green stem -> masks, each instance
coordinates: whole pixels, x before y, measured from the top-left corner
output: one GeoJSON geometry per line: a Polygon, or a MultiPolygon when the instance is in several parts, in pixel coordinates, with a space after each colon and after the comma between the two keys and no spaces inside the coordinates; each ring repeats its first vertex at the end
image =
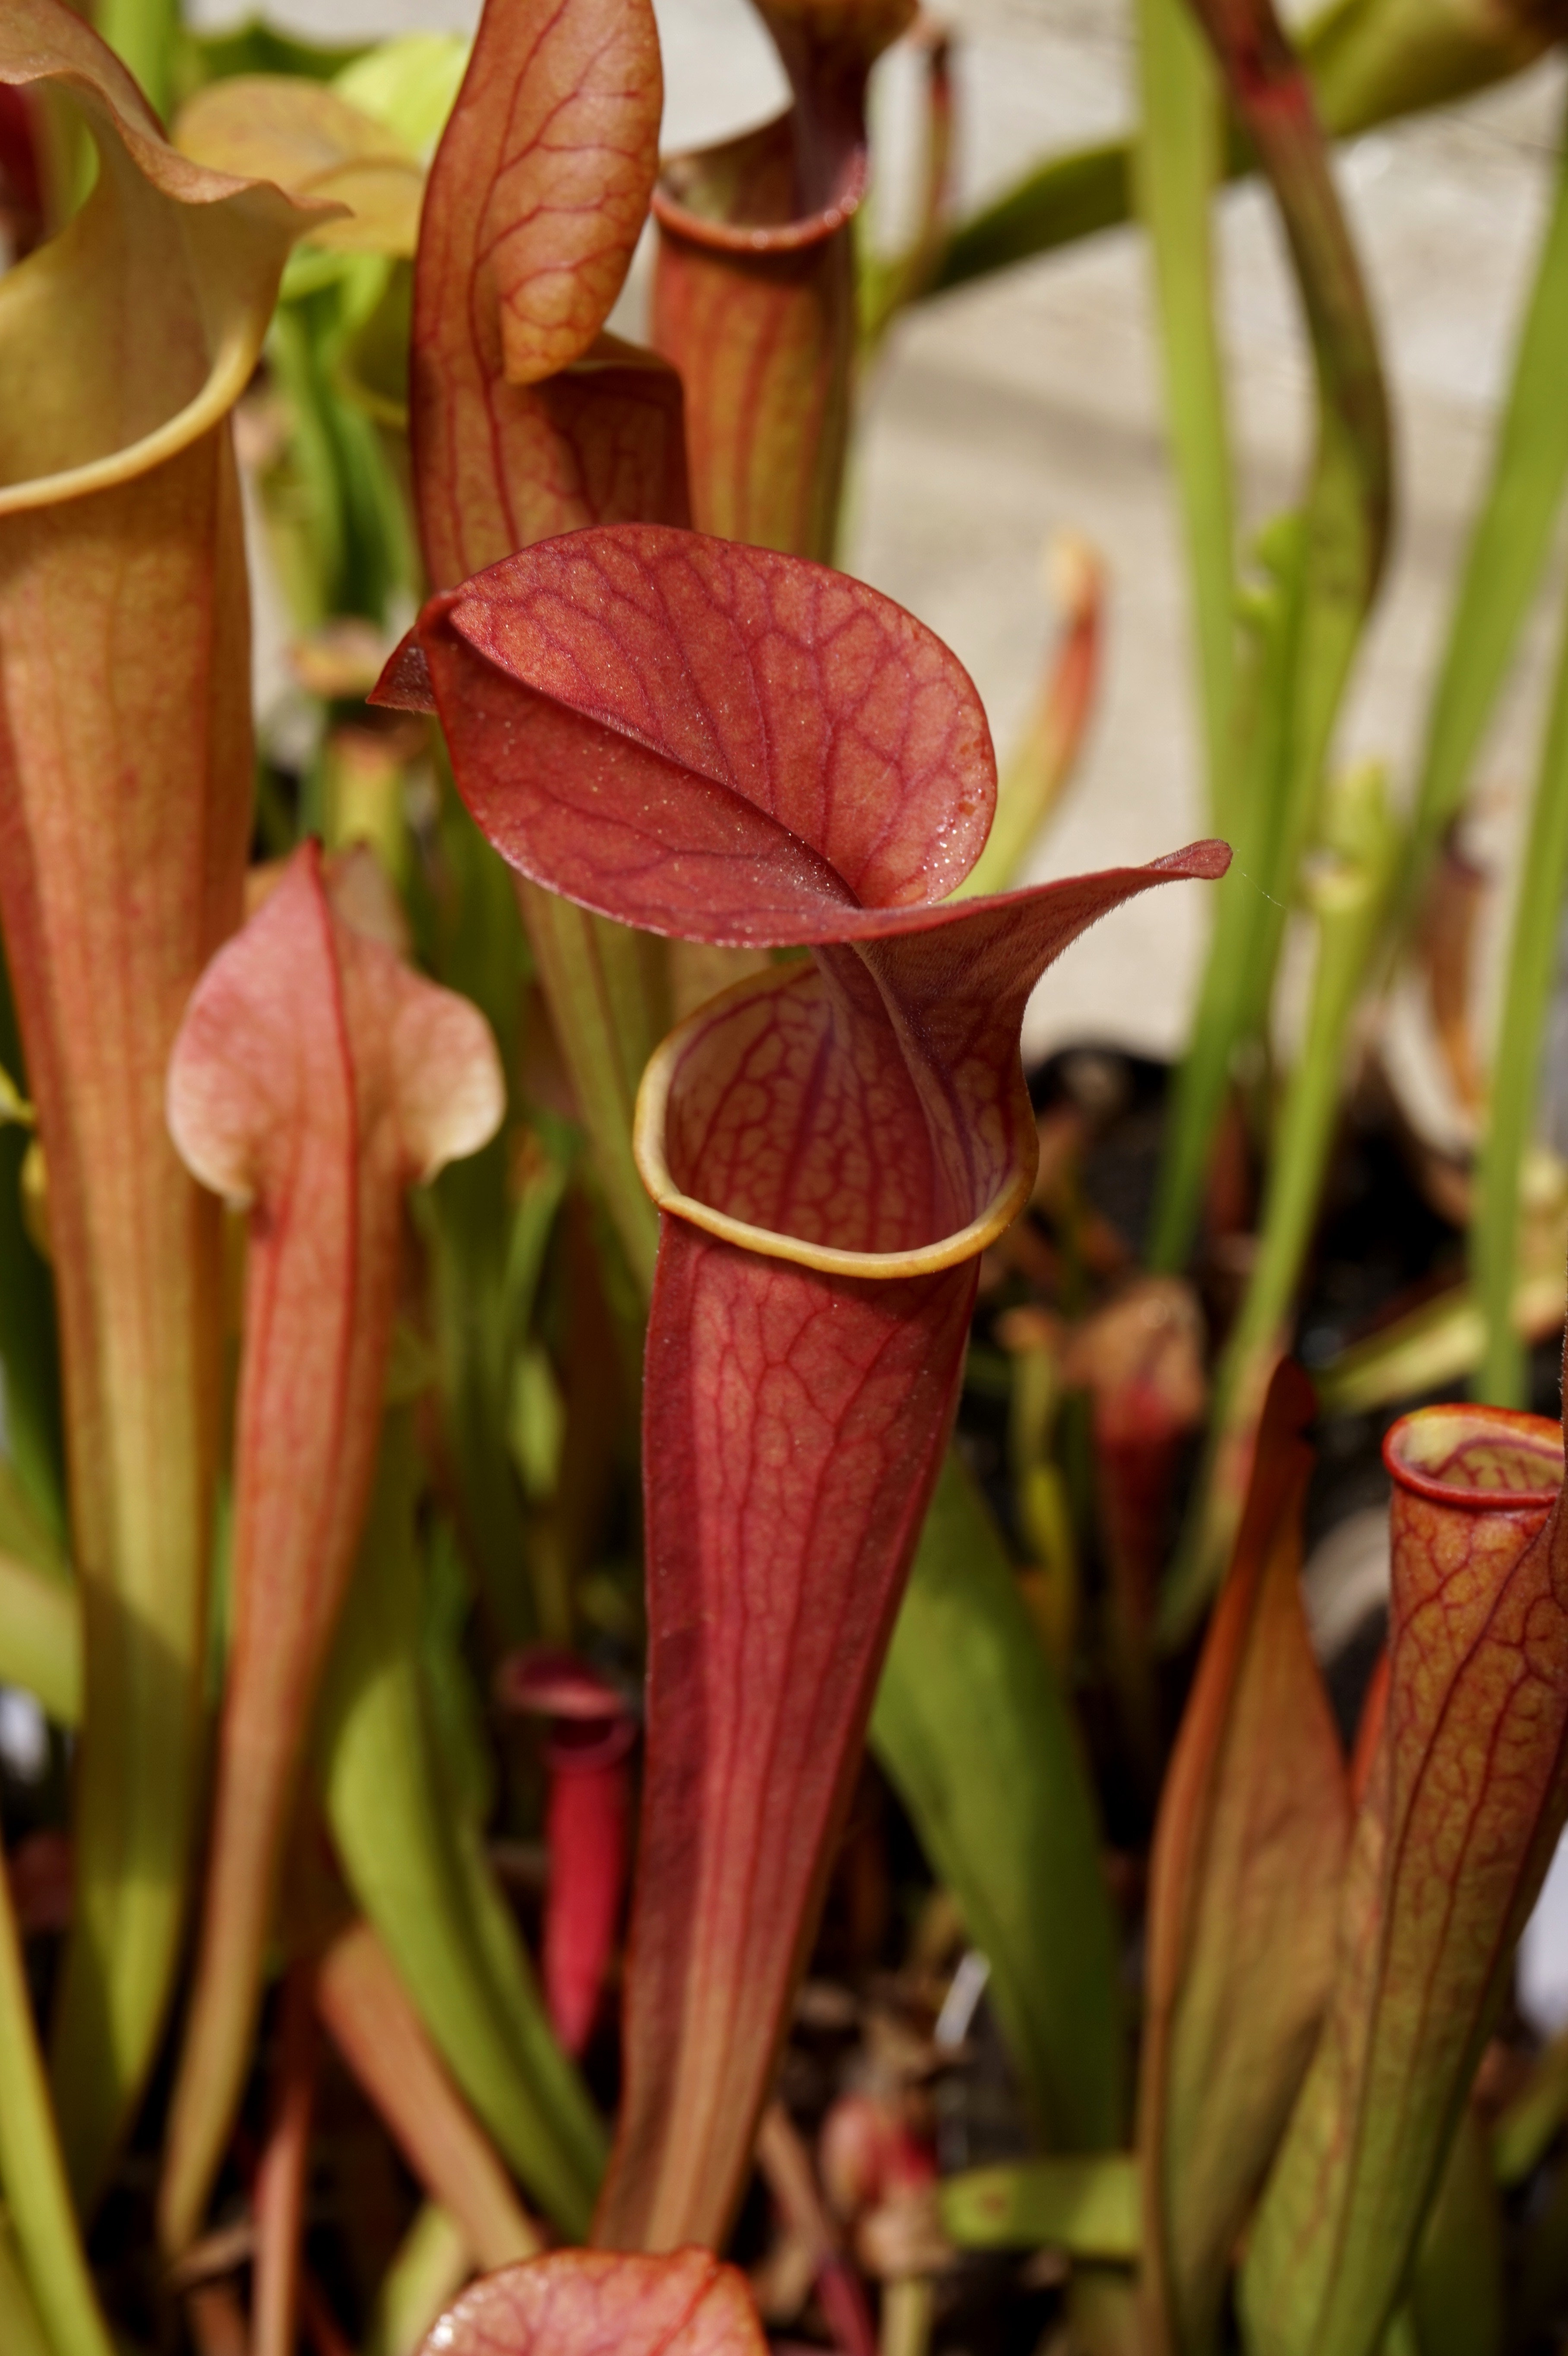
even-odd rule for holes
{"type": "Polygon", "coordinates": [[[513,1200],[521,1104],[517,1098],[520,1016],[531,968],[511,873],[478,831],[453,787],[442,748],[437,756],[443,779],[438,841],[442,887],[424,908],[421,954],[437,980],[476,1002],[491,1024],[509,1081],[509,1121],[489,1147],[444,1169],[431,1192],[411,1199],[431,1243],[445,1452],[464,1543],[481,1580],[496,1631],[507,1644],[521,1644],[539,1633],[525,1571],[528,1557],[526,1531],[507,1440],[506,1408],[511,1365],[521,1330],[509,1306],[517,1289],[509,1269],[518,1231],[532,1235],[540,1178],[554,1172],[553,1159],[525,1179],[519,1201],[513,1200]]]}
{"type": "Polygon", "coordinates": [[[23,1954],[7,1879],[0,1867],[0,2181],[27,2278],[54,2356],[113,2356],[112,2345],[89,2275],[66,2175],[47,2082],[33,2022],[23,1954]]]}
{"type": "Polygon", "coordinates": [[[1519,1251],[1520,1177],[1539,1091],[1541,1040],[1557,959],[1558,935],[1568,873],[1568,622],[1567,618],[1542,753],[1512,928],[1505,996],[1493,1059],[1488,1112],[1477,1167],[1470,1242],[1474,1282],[1486,1326],[1486,1347],[1474,1394],[1497,1405],[1522,1404],[1526,1387],[1526,1356],[1512,1314],[1519,1251]]]}
{"type": "Polygon", "coordinates": [[[1231,780],[1235,669],[1235,608],[1233,498],[1223,374],[1214,316],[1211,200],[1223,165],[1223,120],[1219,81],[1211,60],[1182,0],[1137,0],[1142,123],[1135,157],[1139,209],[1149,238],[1164,365],[1167,417],[1184,516],[1207,755],[1211,826],[1224,834],[1235,822],[1231,780]]]}
{"type": "Polygon", "coordinates": [[[1206,1181],[1211,1141],[1224,1104],[1242,1041],[1257,1033],[1268,1003],[1256,977],[1272,969],[1274,919],[1266,881],[1282,862],[1275,839],[1285,799],[1290,673],[1301,589],[1303,527],[1290,517],[1274,525],[1260,552],[1266,573],[1242,607],[1250,643],[1237,688],[1237,809],[1233,824],[1234,863],[1217,889],[1215,918],[1189,1044],[1175,1077],[1147,1258],[1152,1269],[1174,1273],[1187,1259],[1206,1181]]]}
{"type": "Polygon", "coordinates": [[[1196,1225],[1211,1140],[1238,1046],[1264,1031],[1285,920],[1317,804],[1324,764],[1361,629],[1380,577],[1389,528],[1392,469],[1389,420],[1372,316],[1304,72],[1266,0],[1195,0],[1269,181],[1287,238],[1313,353],[1317,393],[1317,443],[1305,511],[1275,571],[1277,636],[1265,645],[1237,832],[1241,837],[1230,918],[1216,925],[1200,1015],[1173,1108],[1154,1227],[1152,1264],[1174,1269],[1186,1258],[1196,1225]],[[1239,906],[1243,887],[1257,902],[1239,906]]]}
{"type": "Polygon", "coordinates": [[[1267,1374],[1294,1301],[1316,1220],[1323,1180],[1339,1119],[1347,1037],[1378,942],[1395,874],[1400,837],[1387,809],[1382,772],[1369,766],[1351,773],[1329,795],[1323,862],[1308,883],[1307,896],[1318,918],[1317,957],[1306,1038],[1285,1094],[1270,1162],[1255,1262],[1217,1374],[1208,1446],[1190,1518],[1173,1563],[1161,1620],[1172,1639],[1187,1633],[1219,1582],[1239,1520],[1253,1430],[1267,1374]]]}
{"type": "Polygon", "coordinates": [[[1513,656],[1520,632],[1546,562],[1568,475],[1568,129],[1565,125],[1552,212],[1542,239],[1484,501],[1472,533],[1429,718],[1413,819],[1411,854],[1400,895],[1402,919],[1413,916],[1442,837],[1461,809],[1479,745],[1513,656]]]}
{"type": "Polygon", "coordinates": [[[929,2277],[919,2276],[892,2276],[884,2282],[881,2294],[881,2312],[879,2340],[879,2356],[929,2356],[934,2301],[933,2285],[929,2277]]]}
{"type": "MultiPolygon", "coordinates": [[[[22,1129],[7,1125],[0,1133],[0,1362],[4,1365],[6,1457],[34,1515],[46,1528],[57,1554],[65,1548],[68,1522],[58,1333],[54,1294],[48,1268],[24,1227],[20,1175],[29,1139],[22,1129]]],[[[26,1077],[8,969],[0,949],[0,1060],[8,1073],[26,1077]]]]}

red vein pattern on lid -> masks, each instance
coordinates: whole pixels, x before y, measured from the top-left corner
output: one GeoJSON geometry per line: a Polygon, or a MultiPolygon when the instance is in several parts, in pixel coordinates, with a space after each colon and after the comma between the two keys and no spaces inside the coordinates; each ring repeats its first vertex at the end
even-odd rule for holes
{"type": "MultiPolygon", "coordinates": [[[[891,600],[828,568],[659,526],[630,525],[581,531],[528,549],[428,604],[378,691],[378,701],[440,710],[464,799],[512,865],[583,905],[653,930],[722,944],[781,945],[864,938],[976,922],[987,908],[1021,908],[1036,893],[936,910],[977,859],[995,808],[996,764],[982,708],[968,674],[933,635],[891,600]]],[[[1213,842],[1125,874],[1223,873],[1229,851],[1213,842]]]]}
{"type": "Polygon", "coordinates": [[[889,908],[941,898],[978,857],[995,805],[995,763],[984,712],[968,675],[938,639],[895,604],[825,568],[650,525],[572,534],[528,551],[453,594],[419,628],[440,705],[464,741],[464,792],[507,856],[569,894],[654,929],[687,934],[702,915],[701,938],[759,941],[769,894],[792,886],[772,931],[778,941],[837,937],[819,901],[848,909],[889,908]],[[578,789],[586,726],[599,734],[592,793],[578,789]]]}

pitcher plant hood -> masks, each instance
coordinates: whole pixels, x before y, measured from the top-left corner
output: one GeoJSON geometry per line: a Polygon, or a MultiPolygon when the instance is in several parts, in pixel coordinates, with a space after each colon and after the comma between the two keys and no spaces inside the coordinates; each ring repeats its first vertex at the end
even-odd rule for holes
{"type": "Polygon", "coordinates": [[[625,2094],[597,2237],[624,2247],[721,2242],[739,2197],[907,1567],[950,1428],[981,1251],[1026,1202],[1038,1147],[1018,1045],[1025,1000],[1042,969],[1094,918],[1159,882],[1222,873],[1223,845],[1003,897],[942,904],[980,853],[995,801],[996,766],[979,696],[958,661],[922,624],[872,589],[805,560],[645,525],[585,531],[532,549],[427,605],[379,692],[441,712],[461,793],[501,853],[534,881],[624,922],[713,943],[812,946],[813,955],[741,981],[674,1032],[644,1076],[635,1135],[640,1169],[664,1215],[645,1361],[645,1468],[650,1630],[647,1769],[625,2010],[625,2094]]]}

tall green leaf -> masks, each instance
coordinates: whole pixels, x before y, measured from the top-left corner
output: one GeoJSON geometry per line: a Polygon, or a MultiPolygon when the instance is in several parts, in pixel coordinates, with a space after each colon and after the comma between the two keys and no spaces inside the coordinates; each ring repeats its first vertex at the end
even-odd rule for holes
{"type": "Polygon", "coordinates": [[[1151,1253],[1156,1267],[1180,1265],[1196,1226],[1209,1151],[1237,1045],[1264,1027],[1286,917],[1314,819],[1321,776],[1360,633],[1379,581],[1387,541],[1392,488],[1390,426],[1374,321],[1305,72],[1267,0],[1194,0],[1224,70],[1233,103],[1253,139],[1285,232],[1313,355],[1317,391],[1317,445],[1300,526],[1287,540],[1279,576],[1281,630],[1277,677],[1264,673],[1245,803],[1238,812],[1239,856],[1225,891],[1257,895],[1230,925],[1217,923],[1200,1018],[1172,1113],[1151,1253]]]}
{"type": "Polygon", "coordinates": [[[1182,0],[1137,0],[1141,122],[1135,158],[1139,209],[1149,241],[1163,355],[1167,418],[1184,515],[1208,769],[1210,823],[1216,833],[1226,834],[1234,821],[1231,785],[1236,637],[1233,499],[1225,385],[1215,321],[1211,202],[1223,166],[1224,123],[1220,85],[1211,56],[1182,0]]]}
{"type": "Polygon", "coordinates": [[[518,1941],[504,1960],[494,1910],[505,1904],[493,1889],[475,1894],[489,1869],[465,1836],[438,1756],[421,1666],[422,1601],[414,1514],[421,1475],[407,1418],[394,1415],[386,1427],[377,1485],[324,1713],[323,1782],[332,1837],[350,1888],[387,1947],[453,2075],[528,2189],[567,2234],[585,2234],[603,2156],[602,2129],[571,2064],[554,2042],[518,1941]]]}
{"type": "Polygon", "coordinates": [[[1162,1615],[1172,1635],[1185,1634],[1218,1585],[1239,1521],[1268,1369],[1283,1344],[1316,1221],[1324,1177],[1341,1114],[1349,1035],[1379,940],[1395,880],[1402,837],[1388,807],[1383,772],[1365,764],[1334,781],[1325,798],[1323,823],[1304,895],[1317,926],[1317,954],[1305,1037],[1283,1094],[1262,1206],[1256,1255],[1218,1368],[1204,1461],[1189,1520],[1167,1580],[1162,1615]]]}
{"type": "Polygon", "coordinates": [[[1474,525],[1428,721],[1402,905],[1411,914],[1442,837],[1462,805],[1482,737],[1503,684],[1549,552],[1568,472],[1568,137],[1564,136],[1549,217],[1523,320],[1488,487],[1474,525]]]}
{"type": "Polygon", "coordinates": [[[1539,1092],[1541,1037],[1558,959],[1558,944],[1568,872],[1568,617],[1565,613],[1563,638],[1545,735],[1510,934],[1504,999],[1493,1059],[1488,1115],[1479,1151],[1470,1237],[1473,1278],[1486,1328],[1485,1355],[1474,1387],[1476,1396],[1500,1405],[1522,1405],[1527,1388],[1527,1355],[1512,1313],[1519,1259],[1520,1175],[1539,1092]]]}
{"type": "Polygon", "coordinates": [[[1093,1800],[1071,1717],[1048,1665],[995,1527],[968,1475],[950,1454],[933,1501],[880,1687],[870,1729],[872,1746],[910,1811],[931,1864],[955,1897],[970,1937],[991,1965],[990,1997],[1042,2133],[1057,2148],[1095,2150],[1115,2146],[1124,2128],[1125,2061],[1115,1921],[1102,1870],[1093,1800]]]}

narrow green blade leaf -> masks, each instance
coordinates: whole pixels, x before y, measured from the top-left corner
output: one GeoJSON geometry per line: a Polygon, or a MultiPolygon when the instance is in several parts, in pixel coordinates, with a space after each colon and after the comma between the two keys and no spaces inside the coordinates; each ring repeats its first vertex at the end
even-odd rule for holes
{"type": "Polygon", "coordinates": [[[1210,207],[1223,165],[1223,116],[1219,80],[1208,50],[1182,0],[1139,0],[1137,17],[1142,118],[1135,161],[1139,209],[1148,235],[1163,353],[1168,427],[1183,508],[1209,778],[1209,821],[1215,833],[1228,834],[1233,823],[1232,779],[1236,621],[1233,501],[1225,387],[1215,323],[1210,207]]]}
{"type": "Polygon", "coordinates": [[[1132,210],[1132,170],[1127,145],[1118,141],[1047,160],[952,233],[925,294],[937,294],[1125,221],[1132,210]]]}
{"type": "Polygon", "coordinates": [[[1497,2182],[1507,2190],[1522,2183],[1538,2166],[1568,2115],[1568,2031],[1561,2031],[1536,2058],[1527,2080],[1496,2121],[1492,2142],[1492,2165],[1497,2182]]]}
{"type": "MultiPolygon", "coordinates": [[[[1402,0],[1333,0],[1300,34],[1300,43],[1326,127],[1338,139],[1456,99],[1520,71],[1537,59],[1554,36],[1550,13],[1497,8],[1412,8],[1402,0]]],[[[958,226],[946,242],[935,273],[914,296],[935,294],[1125,222],[1135,211],[1134,165],[1129,143],[1115,141],[1046,159],[958,226]]],[[[1255,165],[1247,139],[1232,124],[1226,146],[1225,175],[1243,177],[1255,165]]]]}
{"type": "Polygon", "coordinates": [[[10,2356],[53,2356],[20,2265],[8,2224],[0,2224],[0,2340],[10,2356]]]}
{"type": "Polygon", "coordinates": [[[1369,763],[1332,781],[1323,797],[1323,821],[1302,896],[1317,925],[1317,956],[1305,1036],[1280,1102],[1263,1204],[1256,1256],[1218,1369],[1204,1463],[1187,1526],[1168,1577],[1163,1617],[1173,1633],[1189,1630],[1218,1584],[1238,1523],[1262,1399],[1271,1365],[1285,1341],[1342,1108],[1348,1036],[1373,962],[1397,872],[1402,836],[1389,809],[1383,772],[1369,763]]]}
{"type": "Polygon", "coordinates": [[[1541,1040],[1558,961],[1559,931],[1568,872],[1568,613],[1565,609],[1563,642],[1541,755],[1509,948],[1507,978],[1492,1067],[1488,1116],[1479,1151],[1470,1237],[1473,1280],[1486,1330],[1485,1349],[1474,1395],[1504,1406],[1521,1406],[1527,1392],[1527,1355],[1513,1315],[1520,1269],[1520,1180],[1539,1094],[1541,1040]]]}
{"type": "Polygon", "coordinates": [[[375,1497],[338,1644],[324,1716],[324,1783],[329,1826],[348,1884],[384,1943],[453,2075],[524,2184],[565,2232],[585,2234],[603,2155],[602,2129],[574,2070],[553,2040],[518,1941],[506,1967],[494,1918],[475,1919],[475,1881],[488,1871],[464,1838],[437,1760],[420,1663],[421,1602],[413,1515],[421,1473],[406,1420],[394,1415],[386,1425],[375,1497]]]}
{"type": "MultiPolygon", "coordinates": [[[[26,1231],[22,1215],[21,1169],[29,1141],[26,1130],[8,1123],[0,1129],[0,1364],[4,1365],[6,1452],[23,1499],[57,1551],[65,1546],[67,1526],[59,1357],[51,1273],[26,1231]]],[[[0,959],[0,1064],[27,1085],[8,974],[0,959]]],[[[8,1547],[27,1553],[14,1530],[0,1522],[0,1533],[8,1547]]]]}
{"type": "Polygon", "coordinates": [[[958,1901],[969,1935],[991,1964],[990,1997],[1042,2132],[1057,2146],[1091,2149],[1114,2146],[1123,2133],[1125,2059],[1117,1988],[1116,1931],[1101,1867],[1093,1801],[1073,1727],[990,1518],[966,1473],[950,1454],[933,1499],[870,1723],[872,1746],[912,1815],[931,1863],[958,1901]]]}
{"type": "Polygon", "coordinates": [[[1428,722],[1403,900],[1406,915],[1413,912],[1445,830],[1459,813],[1481,740],[1516,649],[1522,623],[1541,575],[1568,477],[1568,404],[1562,392],[1568,377],[1568,145],[1565,141],[1496,444],[1490,477],[1472,533],[1428,722]]]}
{"type": "Polygon", "coordinates": [[[449,2212],[428,2200],[416,2213],[382,2279],[363,2342],[362,2356],[414,2356],[444,2308],[450,2306],[473,2272],[473,2260],[460,2229],[449,2212]]]}
{"type": "MultiPolygon", "coordinates": [[[[7,2233],[0,2230],[0,2322],[9,2323],[8,2305],[18,2325],[16,2345],[25,2350],[34,2316],[46,2326],[52,2356],[113,2356],[112,2343],[97,2299],[69,2188],[57,2125],[38,2046],[20,1935],[5,1872],[0,1865],[0,2191],[34,2305],[30,2308],[11,2256],[7,2233]]],[[[9,2356],[13,2344],[8,2332],[4,2344],[9,2356]]]]}
{"type": "Polygon", "coordinates": [[[1243,1039],[1264,1035],[1289,905],[1308,841],[1332,733],[1386,551],[1392,493],[1391,429],[1377,337],[1360,264],[1305,70],[1267,0],[1195,0],[1238,112],[1254,141],[1285,233],[1313,353],[1317,389],[1317,445],[1302,517],[1277,573],[1282,625],[1277,679],[1264,670],[1246,798],[1237,811],[1238,855],[1231,898],[1244,885],[1250,896],[1226,928],[1217,926],[1205,982],[1203,1013],[1179,1092],[1156,1218],[1153,1259],[1166,1269],[1182,1263],[1196,1224],[1210,1144],[1235,1050],[1243,1039]]]}

